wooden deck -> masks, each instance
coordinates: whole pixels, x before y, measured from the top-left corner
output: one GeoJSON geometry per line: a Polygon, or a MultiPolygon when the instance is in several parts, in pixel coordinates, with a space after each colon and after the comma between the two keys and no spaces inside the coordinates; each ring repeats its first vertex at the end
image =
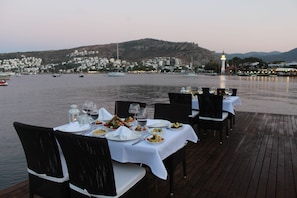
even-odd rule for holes
{"type": "MultiPolygon", "coordinates": [[[[236,117],[236,123],[230,135],[229,139],[224,139],[223,145],[219,144],[218,135],[214,136],[212,132],[205,135],[201,135],[201,141],[196,144],[189,143],[187,147],[187,179],[182,178],[182,165],[178,166],[175,172],[175,188],[174,197],[182,198],[187,197],[220,197],[236,198],[241,197],[297,197],[297,115],[281,115],[261,113],[237,112],[236,117]]],[[[169,197],[169,182],[157,179],[152,174],[148,173],[150,194],[150,197],[169,197]]],[[[11,187],[0,192],[0,197],[28,197],[28,181],[24,182],[11,187]]]]}

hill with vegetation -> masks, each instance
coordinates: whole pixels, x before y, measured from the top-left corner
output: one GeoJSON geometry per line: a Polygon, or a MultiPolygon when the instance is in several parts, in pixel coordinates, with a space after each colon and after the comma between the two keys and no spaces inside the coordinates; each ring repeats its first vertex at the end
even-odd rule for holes
{"type": "MultiPolygon", "coordinates": [[[[18,58],[21,56],[41,58],[42,60],[42,64],[54,64],[59,63],[66,62],[70,59],[70,54],[76,51],[97,51],[96,56],[103,58],[117,58],[117,44],[118,46],[119,58],[131,62],[137,62],[142,61],[156,57],[173,57],[178,58],[182,60],[182,64],[188,64],[191,62],[195,65],[203,65],[212,62],[219,63],[219,57],[213,52],[204,48],[199,47],[198,44],[187,42],[172,42],[166,41],[147,38],[148,39],[143,39],[119,43],[114,43],[101,45],[97,45],[85,46],[69,49],[58,50],[42,51],[25,52],[5,53],[0,54],[0,59],[7,59],[18,58]]],[[[92,54],[88,54],[84,56],[95,56],[92,54]]]]}

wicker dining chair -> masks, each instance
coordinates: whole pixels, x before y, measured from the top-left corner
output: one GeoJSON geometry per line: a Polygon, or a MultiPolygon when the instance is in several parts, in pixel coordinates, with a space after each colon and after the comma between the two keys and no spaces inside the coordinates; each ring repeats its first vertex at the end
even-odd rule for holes
{"type": "Polygon", "coordinates": [[[115,115],[117,115],[121,118],[128,118],[129,116],[133,117],[134,115],[130,113],[129,112],[129,107],[131,103],[137,103],[141,106],[139,107],[146,107],[146,103],[134,101],[115,101],[115,107],[114,111],[115,115]]]}
{"type": "MultiPolygon", "coordinates": [[[[154,119],[165,119],[171,122],[189,123],[189,116],[188,118],[189,113],[186,107],[188,105],[180,104],[173,104],[159,103],[155,103],[154,114],[154,119]]],[[[163,160],[165,166],[169,174],[170,195],[173,196],[174,192],[174,173],[176,168],[181,161],[183,164],[183,174],[185,179],[186,177],[186,143],[185,146],[180,149],[163,160]]]]}
{"type": "Polygon", "coordinates": [[[208,130],[208,129],[213,130],[219,130],[220,132],[220,144],[222,144],[223,143],[222,138],[222,132],[225,127],[226,129],[226,134],[227,138],[229,136],[228,131],[229,133],[228,122],[228,113],[223,111],[222,105],[223,101],[223,96],[208,94],[201,94],[203,95],[198,95],[199,108],[198,129],[199,134],[201,134],[201,129],[208,130]]]}
{"type": "Polygon", "coordinates": [[[70,191],[72,197],[102,197],[100,196],[109,197],[148,197],[148,193],[145,168],[138,166],[140,165],[125,163],[120,163],[112,161],[107,139],[80,135],[58,131],[54,131],[55,135],[63,151],[67,164],[70,182],[70,191]]]}
{"type": "Polygon", "coordinates": [[[38,195],[43,197],[62,198],[70,197],[69,182],[68,172],[65,161],[62,154],[60,156],[60,151],[55,138],[52,128],[48,128],[37,126],[30,125],[17,122],[14,122],[13,124],[16,131],[22,144],[25,154],[27,162],[27,169],[29,176],[29,183],[30,197],[33,197],[34,195],[38,195]]]}
{"type": "Polygon", "coordinates": [[[171,104],[180,104],[185,105],[185,109],[188,113],[188,115],[190,122],[191,125],[194,125],[197,117],[200,111],[192,109],[192,94],[177,93],[169,92],[168,95],[170,103],[171,104]]]}

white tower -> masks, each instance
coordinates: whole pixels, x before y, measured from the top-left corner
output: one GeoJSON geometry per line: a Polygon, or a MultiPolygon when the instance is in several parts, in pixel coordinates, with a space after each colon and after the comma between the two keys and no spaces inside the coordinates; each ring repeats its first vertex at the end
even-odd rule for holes
{"type": "Polygon", "coordinates": [[[221,57],[222,66],[221,67],[221,74],[225,74],[225,65],[226,57],[224,53],[224,50],[223,53],[221,57]]]}

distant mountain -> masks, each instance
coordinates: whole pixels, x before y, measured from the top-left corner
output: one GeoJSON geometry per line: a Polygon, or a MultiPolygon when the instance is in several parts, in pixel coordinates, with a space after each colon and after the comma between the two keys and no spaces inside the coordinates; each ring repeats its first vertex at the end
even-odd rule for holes
{"type": "MultiPolygon", "coordinates": [[[[230,59],[237,57],[243,59],[243,58],[254,57],[259,58],[266,62],[282,61],[289,62],[297,61],[297,48],[294,49],[287,52],[282,53],[277,51],[269,52],[251,52],[242,54],[238,53],[230,54],[226,54],[227,58],[230,59]]],[[[218,54],[219,56],[222,54],[218,54]]]]}
{"type": "MultiPolygon", "coordinates": [[[[150,59],[156,57],[173,57],[180,58],[183,64],[189,64],[193,60],[194,65],[200,65],[205,64],[209,62],[220,62],[219,57],[212,51],[199,47],[198,44],[187,42],[171,42],[147,38],[148,39],[143,39],[119,43],[118,42],[119,53],[120,59],[121,59],[133,62],[134,61],[140,61],[150,59]]],[[[117,58],[117,43],[111,43],[111,44],[84,46],[71,49],[58,50],[44,51],[30,52],[10,53],[4,53],[0,54],[0,59],[14,58],[18,58],[22,55],[29,57],[29,56],[33,57],[42,58],[43,64],[54,63],[60,63],[69,60],[69,54],[73,53],[75,50],[82,51],[84,50],[89,51],[100,51],[96,56],[100,57],[113,58],[111,57],[117,58]]],[[[88,56],[95,56],[93,55],[85,55],[88,56]]]]}

